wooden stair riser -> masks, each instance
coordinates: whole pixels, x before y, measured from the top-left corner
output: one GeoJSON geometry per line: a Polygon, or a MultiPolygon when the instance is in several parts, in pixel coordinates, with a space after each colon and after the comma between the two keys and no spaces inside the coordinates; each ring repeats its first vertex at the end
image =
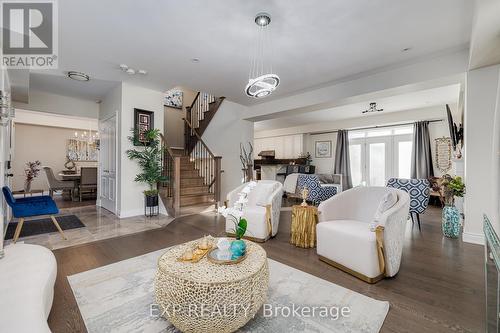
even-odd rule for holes
{"type": "Polygon", "coordinates": [[[187,186],[183,187],[181,184],[181,196],[184,195],[203,194],[208,194],[209,192],[208,186],[204,185],[200,186],[187,186]]]}
{"type": "Polygon", "coordinates": [[[200,177],[199,172],[199,171],[194,169],[192,170],[181,170],[181,179],[186,178],[195,178],[200,177]]]}
{"type": "Polygon", "coordinates": [[[182,178],[182,176],[180,182],[181,190],[183,187],[190,186],[203,186],[204,184],[203,180],[201,177],[193,178],[182,178]]]}
{"type": "Polygon", "coordinates": [[[203,194],[201,195],[181,195],[180,200],[180,206],[186,206],[211,202],[215,199],[213,194],[203,194]]]}

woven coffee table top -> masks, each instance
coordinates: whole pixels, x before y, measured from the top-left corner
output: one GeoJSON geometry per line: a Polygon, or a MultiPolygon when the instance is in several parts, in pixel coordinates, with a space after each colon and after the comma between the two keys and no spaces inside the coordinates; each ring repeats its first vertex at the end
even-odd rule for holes
{"type": "MultiPolygon", "coordinates": [[[[267,260],[266,252],[262,247],[252,242],[245,240],[247,248],[247,258],[238,264],[230,265],[221,265],[210,262],[206,256],[197,263],[177,261],[188,248],[194,249],[201,239],[190,242],[171,247],[158,259],[158,268],[159,272],[181,279],[195,282],[212,283],[216,283],[233,282],[239,280],[245,280],[259,272],[265,264],[267,260]]],[[[213,245],[217,243],[218,238],[211,238],[213,245]]]]}

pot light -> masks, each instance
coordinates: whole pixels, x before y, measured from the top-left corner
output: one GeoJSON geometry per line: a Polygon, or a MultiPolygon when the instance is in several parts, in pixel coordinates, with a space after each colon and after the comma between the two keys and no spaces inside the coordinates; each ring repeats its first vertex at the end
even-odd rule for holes
{"type": "Polygon", "coordinates": [[[142,69],[139,69],[137,73],[143,75],[147,75],[147,71],[142,69]]]}
{"type": "Polygon", "coordinates": [[[192,58],[191,61],[193,63],[199,63],[200,61],[200,59],[198,58],[192,58]]]}
{"type": "Polygon", "coordinates": [[[125,72],[130,75],[134,75],[136,73],[134,69],[130,68],[128,68],[125,72]]]}
{"type": "Polygon", "coordinates": [[[89,81],[90,79],[90,77],[86,74],[81,72],[73,71],[69,71],[67,74],[68,77],[74,80],[81,81],[89,81]]]}

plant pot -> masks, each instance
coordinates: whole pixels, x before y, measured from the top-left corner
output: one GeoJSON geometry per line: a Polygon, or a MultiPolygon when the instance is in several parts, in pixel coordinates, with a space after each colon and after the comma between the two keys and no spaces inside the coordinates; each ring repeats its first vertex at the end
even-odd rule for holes
{"type": "Polygon", "coordinates": [[[147,207],[154,207],[158,206],[159,200],[157,193],[156,195],[145,195],[146,208],[147,207]]]}
{"type": "Polygon", "coordinates": [[[231,242],[230,250],[232,254],[232,259],[234,260],[245,255],[246,249],[246,244],[243,240],[239,239],[231,242]]]}
{"type": "Polygon", "coordinates": [[[31,190],[31,181],[25,181],[24,186],[24,193],[29,193],[31,190]]]}
{"type": "Polygon", "coordinates": [[[151,216],[155,216],[159,214],[159,199],[158,194],[154,194],[156,195],[145,195],[145,215],[151,217],[151,216]]]}
{"type": "Polygon", "coordinates": [[[442,230],[444,235],[449,238],[459,238],[461,231],[461,227],[460,214],[457,208],[453,205],[445,205],[442,212],[442,230]]]}

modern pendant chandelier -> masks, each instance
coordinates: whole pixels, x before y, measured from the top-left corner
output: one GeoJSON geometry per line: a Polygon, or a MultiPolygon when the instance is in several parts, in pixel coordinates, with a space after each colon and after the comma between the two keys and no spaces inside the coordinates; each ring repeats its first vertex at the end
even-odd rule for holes
{"type": "Polygon", "coordinates": [[[270,15],[266,13],[260,13],[255,16],[255,22],[259,28],[257,42],[251,62],[248,83],[245,88],[245,92],[247,96],[255,98],[262,98],[268,96],[276,89],[280,82],[279,76],[273,73],[271,61],[269,60],[267,64],[264,64],[265,57],[272,58],[271,49],[271,44],[269,38],[268,28],[271,21],[270,15]]]}

